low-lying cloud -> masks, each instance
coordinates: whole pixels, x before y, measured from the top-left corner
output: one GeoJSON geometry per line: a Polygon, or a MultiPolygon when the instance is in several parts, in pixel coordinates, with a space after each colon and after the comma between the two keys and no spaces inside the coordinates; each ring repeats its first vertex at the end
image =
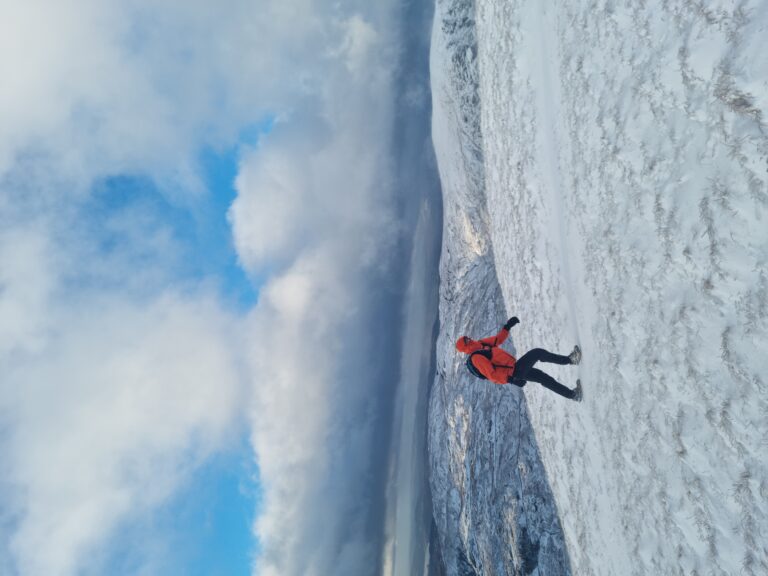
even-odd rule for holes
{"type": "Polygon", "coordinates": [[[359,575],[376,573],[380,568],[382,512],[376,492],[382,485],[381,470],[388,448],[377,434],[387,413],[381,396],[391,395],[397,369],[382,367],[388,356],[377,357],[378,331],[385,332],[371,309],[371,291],[395,289],[386,279],[393,271],[392,251],[399,241],[400,225],[396,219],[396,197],[393,189],[392,122],[395,58],[384,20],[355,15],[342,22],[346,32],[325,69],[326,83],[316,103],[316,115],[301,130],[290,117],[243,160],[238,181],[238,196],[231,213],[237,249],[245,266],[255,274],[267,267],[273,274],[253,315],[252,352],[255,403],[252,414],[253,443],[264,488],[263,511],[255,526],[262,547],[255,573],[269,575],[318,574],[359,575]]]}

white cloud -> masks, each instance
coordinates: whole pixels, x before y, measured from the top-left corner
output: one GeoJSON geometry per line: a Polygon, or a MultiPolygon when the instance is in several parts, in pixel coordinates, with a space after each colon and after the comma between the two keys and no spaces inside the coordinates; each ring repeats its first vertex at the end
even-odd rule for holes
{"type": "Polygon", "coordinates": [[[18,526],[10,539],[10,550],[19,573],[33,575],[82,573],[122,520],[141,513],[164,501],[182,480],[186,471],[195,466],[231,433],[243,379],[229,339],[235,326],[211,301],[167,296],[146,305],[110,299],[91,303],[86,309],[47,310],[62,315],[53,321],[58,331],[49,335],[48,342],[33,353],[15,356],[5,365],[0,407],[3,422],[11,431],[3,440],[3,452],[10,471],[5,479],[18,526]]]}
{"type": "Polygon", "coordinates": [[[11,353],[34,351],[42,346],[42,339],[47,331],[50,323],[45,311],[45,303],[49,300],[56,274],[55,263],[50,260],[50,240],[44,231],[33,225],[22,229],[9,228],[0,233],[0,318],[0,358],[11,353]]]}
{"type": "Polygon", "coordinates": [[[253,441],[264,489],[262,512],[255,525],[263,551],[257,562],[256,574],[315,574],[362,575],[374,569],[377,543],[368,537],[364,528],[371,519],[367,503],[361,499],[360,482],[377,456],[370,453],[372,421],[359,412],[366,404],[362,397],[373,392],[369,375],[362,371],[344,374],[344,370],[360,363],[344,360],[344,354],[355,354],[349,339],[362,338],[354,306],[360,303],[354,287],[346,285],[349,274],[331,251],[313,250],[304,254],[294,266],[267,286],[262,301],[254,313],[250,343],[252,372],[257,375],[252,415],[253,441]]]}
{"type": "Polygon", "coordinates": [[[392,186],[393,64],[396,52],[394,36],[386,36],[386,11],[377,15],[352,13],[337,21],[342,34],[327,46],[333,57],[322,69],[324,80],[316,98],[300,117],[282,119],[257,149],[243,159],[238,182],[238,196],[230,212],[236,244],[242,262],[255,273],[268,269],[273,273],[252,319],[251,363],[254,375],[253,442],[264,490],[262,512],[256,523],[261,551],[255,574],[359,576],[378,572],[382,542],[375,526],[382,521],[376,506],[377,467],[382,463],[387,447],[376,445],[375,436],[381,387],[381,359],[374,356],[376,327],[370,324],[370,290],[376,291],[399,233],[395,218],[395,191],[392,186]]]}
{"type": "Polygon", "coordinates": [[[213,3],[202,0],[128,0],[62,0],[54,3],[43,0],[7,0],[0,5],[0,70],[4,70],[0,99],[0,176],[15,167],[20,154],[43,158],[48,166],[82,187],[94,176],[108,173],[141,172],[188,188],[196,184],[193,158],[202,143],[229,143],[243,125],[291,105],[291,100],[316,85],[323,57],[317,48],[332,25],[319,17],[317,3],[307,0],[254,2],[235,0],[213,3]]]}
{"type": "Polygon", "coordinates": [[[310,177],[308,168],[311,158],[296,154],[292,157],[273,147],[262,147],[248,157],[241,167],[237,179],[237,188],[241,190],[258,190],[259,194],[240,194],[236,207],[231,213],[240,258],[251,269],[259,268],[275,260],[279,261],[294,257],[307,238],[307,230],[313,226],[313,219],[322,208],[322,204],[312,194],[310,177]]]}
{"type": "Polygon", "coordinates": [[[344,32],[344,39],[340,48],[340,53],[344,58],[347,69],[350,73],[357,75],[370,68],[371,51],[377,48],[378,34],[374,27],[364,20],[358,13],[345,20],[342,25],[344,32]]]}
{"type": "Polygon", "coordinates": [[[0,4],[0,193],[0,360],[4,367],[0,390],[3,424],[2,453],[12,466],[2,479],[13,486],[1,504],[15,519],[7,528],[10,559],[24,575],[82,573],[124,520],[159,505],[206,454],[220,445],[238,411],[249,405],[255,451],[265,489],[263,511],[255,527],[263,542],[258,571],[265,574],[361,574],[375,570],[376,543],[370,535],[371,509],[365,489],[377,454],[371,454],[376,380],[363,372],[372,361],[358,354],[372,349],[366,291],[386,266],[385,254],[396,243],[391,152],[396,7],[387,3],[319,1],[97,0],[9,0],[0,4]],[[75,206],[87,196],[95,179],[117,174],[149,176],[175,206],[189,206],[203,190],[194,158],[205,145],[231,144],[240,130],[268,114],[277,115],[276,128],[264,142],[243,156],[231,218],[239,259],[255,275],[271,274],[260,303],[245,325],[228,317],[209,297],[159,289],[174,278],[165,270],[175,248],[161,236],[152,239],[138,216],[120,220],[132,245],[121,260],[98,259],[75,206]],[[240,341],[246,339],[252,406],[241,399],[240,341]],[[87,285],[92,275],[105,282],[87,285]]]}

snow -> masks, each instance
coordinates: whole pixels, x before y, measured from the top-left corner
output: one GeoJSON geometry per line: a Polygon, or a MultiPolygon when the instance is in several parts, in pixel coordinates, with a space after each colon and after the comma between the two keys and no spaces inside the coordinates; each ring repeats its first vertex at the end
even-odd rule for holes
{"type": "MultiPolygon", "coordinates": [[[[430,406],[431,480],[436,518],[444,546],[463,547],[466,563],[443,550],[447,573],[501,574],[527,570],[520,558],[507,565],[501,560],[519,547],[520,501],[494,501],[488,514],[507,519],[472,540],[466,519],[481,508],[475,500],[499,481],[497,466],[520,465],[506,417],[531,426],[559,520],[549,526],[563,531],[572,574],[768,574],[768,399],[765,375],[768,371],[768,143],[765,121],[768,102],[768,3],[756,1],[587,1],[479,0],[475,3],[438,1],[433,49],[434,137],[444,191],[444,224],[437,376],[430,406]],[[523,321],[512,333],[519,353],[538,346],[566,354],[579,341],[585,355],[579,368],[544,365],[547,371],[569,386],[582,377],[585,402],[575,405],[532,383],[523,394],[466,379],[452,345],[458,335],[491,333],[513,313],[523,321]],[[463,7],[468,11],[476,45],[459,67],[451,47],[459,36],[440,21],[463,7]],[[441,469],[446,463],[488,473],[473,484],[441,469]],[[484,453],[483,428],[504,433],[504,444],[484,453]],[[517,535],[488,552],[482,547],[505,529],[517,535]]],[[[568,573],[566,565],[557,571],[540,563],[531,573],[568,573]]]]}
{"type": "Polygon", "coordinates": [[[471,378],[454,349],[454,341],[462,334],[485,335],[496,332],[505,314],[502,295],[495,271],[485,198],[480,118],[477,112],[478,97],[477,54],[472,4],[461,0],[437,2],[431,57],[433,104],[433,137],[442,184],[444,225],[440,275],[440,333],[437,343],[437,376],[430,395],[429,428],[430,485],[441,556],[447,575],[512,574],[524,569],[550,575],[568,572],[563,538],[544,468],[538,453],[521,390],[495,386],[471,378]]]}

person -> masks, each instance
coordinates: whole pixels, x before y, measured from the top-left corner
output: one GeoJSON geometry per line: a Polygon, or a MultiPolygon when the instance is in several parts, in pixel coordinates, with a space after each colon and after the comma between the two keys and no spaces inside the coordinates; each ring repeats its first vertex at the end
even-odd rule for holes
{"type": "Polygon", "coordinates": [[[476,377],[500,384],[513,384],[522,388],[527,382],[536,382],[564,397],[577,401],[582,401],[581,381],[577,380],[576,387],[571,389],[558,382],[546,373],[534,367],[537,362],[545,362],[563,365],[579,364],[581,357],[581,351],[578,344],[568,356],[555,354],[541,348],[532,349],[518,359],[500,347],[507,338],[512,327],[519,323],[518,317],[511,317],[495,336],[474,340],[466,336],[460,337],[456,343],[456,350],[469,356],[466,363],[468,368],[476,377]]]}

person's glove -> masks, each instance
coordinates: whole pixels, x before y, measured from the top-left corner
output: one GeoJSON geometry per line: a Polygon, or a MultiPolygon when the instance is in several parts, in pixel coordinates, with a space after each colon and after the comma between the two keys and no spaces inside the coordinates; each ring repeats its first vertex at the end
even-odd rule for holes
{"type": "Polygon", "coordinates": [[[520,322],[518,318],[515,316],[516,317],[512,317],[505,323],[504,328],[508,331],[514,326],[520,322]]]}

